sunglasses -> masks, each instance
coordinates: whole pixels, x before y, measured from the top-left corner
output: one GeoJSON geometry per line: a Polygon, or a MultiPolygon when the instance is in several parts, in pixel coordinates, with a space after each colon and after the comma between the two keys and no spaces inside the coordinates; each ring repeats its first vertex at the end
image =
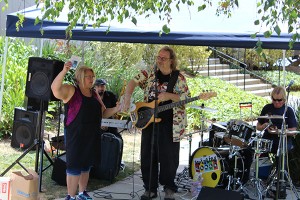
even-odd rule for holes
{"type": "Polygon", "coordinates": [[[276,99],[272,97],[272,100],[275,101],[280,102],[284,100],[282,99],[276,99]]]}

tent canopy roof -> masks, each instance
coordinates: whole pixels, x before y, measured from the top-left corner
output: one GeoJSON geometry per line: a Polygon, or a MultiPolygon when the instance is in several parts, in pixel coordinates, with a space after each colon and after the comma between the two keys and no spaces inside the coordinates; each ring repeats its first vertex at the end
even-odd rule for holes
{"type": "MultiPolygon", "coordinates": [[[[113,21],[108,24],[104,24],[99,28],[87,27],[84,31],[81,25],[77,25],[72,32],[72,40],[122,42],[137,43],[160,44],[188,45],[197,46],[231,47],[234,48],[254,48],[259,38],[263,42],[262,47],[266,49],[289,49],[288,44],[292,35],[283,32],[280,36],[273,35],[269,38],[265,38],[262,34],[258,34],[256,38],[251,38],[251,34],[258,32],[262,32],[267,29],[254,25],[254,21],[258,18],[256,8],[255,2],[245,0],[241,0],[239,8],[233,11],[232,17],[228,18],[224,16],[216,16],[214,7],[198,12],[194,8],[181,7],[179,12],[176,10],[172,11],[172,19],[169,25],[171,32],[167,34],[158,35],[164,23],[160,21],[157,16],[152,16],[148,18],[141,16],[137,18],[137,26],[126,20],[122,23],[113,21]]],[[[66,35],[65,30],[68,25],[67,16],[68,11],[62,12],[59,21],[55,22],[44,19],[43,24],[34,25],[36,16],[41,16],[41,9],[33,6],[18,12],[25,15],[25,19],[23,25],[18,32],[16,29],[16,22],[18,21],[17,12],[7,15],[6,35],[12,37],[46,38],[55,39],[66,39],[66,35]],[[41,27],[44,31],[41,35],[41,27]]],[[[300,50],[300,45],[297,41],[292,48],[300,50]]],[[[287,30],[283,28],[283,31],[287,30]]]]}

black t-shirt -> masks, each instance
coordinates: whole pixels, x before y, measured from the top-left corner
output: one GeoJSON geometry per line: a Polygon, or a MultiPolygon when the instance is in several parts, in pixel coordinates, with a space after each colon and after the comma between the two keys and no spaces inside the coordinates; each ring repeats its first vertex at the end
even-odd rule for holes
{"type": "MultiPolygon", "coordinates": [[[[157,73],[158,86],[157,89],[158,90],[158,94],[162,92],[166,92],[170,78],[170,74],[168,75],[163,75],[159,70],[157,73]]],[[[173,122],[173,109],[168,109],[168,110],[158,113],[158,117],[161,118],[162,118],[162,123],[172,124],[173,122]]],[[[155,86],[153,82],[153,86],[152,86],[150,91],[149,92],[149,101],[153,101],[155,98],[155,86]]],[[[165,105],[173,102],[170,100],[168,101],[162,102],[158,105],[165,105]]]]}
{"type": "MultiPolygon", "coordinates": [[[[102,100],[104,104],[106,107],[107,108],[112,108],[116,106],[117,98],[117,97],[113,92],[109,91],[105,91],[103,95],[103,99],[102,100]]],[[[121,138],[121,136],[118,132],[118,129],[113,127],[108,127],[108,130],[104,132],[107,132],[115,134],[116,136],[121,138]]],[[[111,119],[113,119],[113,117],[108,117],[111,119]]]]}
{"type": "MultiPolygon", "coordinates": [[[[261,116],[270,115],[278,115],[282,116],[284,113],[285,109],[285,105],[284,105],[280,108],[275,108],[273,104],[268,104],[264,106],[261,112],[261,116]]],[[[297,127],[297,122],[294,110],[289,106],[288,106],[285,118],[285,123],[287,126],[287,128],[290,128],[297,127]]],[[[276,134],[270,134],[266,129],[265,132],[263,136],[263,138],[268,139],[273,141],[272,149],[271,151],[272,153],[276,153],[278,148],[279,140],[279,136],[276,134]]],[[[281,129],[283,119],[271,119],[272,125],[274,125],[279,129],[281,129]]],[[[270,121],[267,119],[258,119],[259,124],[263,124],[270,121]]],[[[288,144],[292,142],[291,139],[293,138],[289,137],[288,138],[288,144]]]]}
{"type": "Polygon", "coordinates": [[[113,93],[109,91],[105,91],[103,95],[103,99],[102,99],[104,104],[106,107],[107,108],[112,108],[116,106],[117,98],[117,96],[113,93]]]}

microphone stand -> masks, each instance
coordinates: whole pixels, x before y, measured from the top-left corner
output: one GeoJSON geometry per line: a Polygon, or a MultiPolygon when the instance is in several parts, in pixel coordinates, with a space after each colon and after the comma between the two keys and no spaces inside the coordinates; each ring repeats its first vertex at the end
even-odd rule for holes
{"type": "MultiPolygon", "coordinates": [[[[158,89],[157,84],[158,86],[157,71],[157,66],[155,63],[154,67],[155,79],[154,77],[155,93],[155,97],[154,102],[155,100],[154,112],[153,116],[154,118],[152,130],[151,143],[151,149],[150,154],[151,152],[150,163],[149,181],[149,190],[148,199],[152,199],[150,198],[151,194],[151,184],[152,180],[153,162],[154,150],[155,136],[159,134],[157,133],[156,135],[156,120],[158,116],[157,117],[158,111],[157,113],[158,103],[158,89]]],[[[157,156],[157,160],[159,159],[157,156]]],[[[157,148],[159,147],[157,146],[156,146],[157,148]]],[[[158,144],[158,141],[157,142],[158,144]]],[[[158,155],[158,152],[157,153],[158,155]]]]}

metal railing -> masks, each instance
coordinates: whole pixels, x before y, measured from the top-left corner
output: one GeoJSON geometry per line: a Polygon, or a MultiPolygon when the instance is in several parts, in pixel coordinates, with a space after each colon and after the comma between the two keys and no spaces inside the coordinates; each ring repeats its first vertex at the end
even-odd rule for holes
{"type": "MultiPolygon", "coordinates": [[[[230,69],[236,69],[237,71],[236,75],[237,74],[243,74],[243,89],[246,90],[245,85],[246,87],[246,75],[249,74],[250,76],[251,77],[259,79],[264,83],[268,84],[273,85],[273,84],[264,78],[247,69],[248,68],[247,64],[236,59],[220,51],[213,47],[207,47],[213,52],[213,56],[214,58],[218,58],[220,59],[220,63],[224,64],[228,64],[230,69]]],[[[210,74],[210,65],[212,64],[208,58],[208,77],[210,74]]],[[[235,80],[238,80],[238,78],[235,78],[235,80]]],[[[215,71],[216,69],[216,64],[215,66],[215,71]]],[[[229,79],[230,81],[230,77],[229,75],[229,79]]],[[[222,74],[223,76],[223,71],[222,74]]]]}

